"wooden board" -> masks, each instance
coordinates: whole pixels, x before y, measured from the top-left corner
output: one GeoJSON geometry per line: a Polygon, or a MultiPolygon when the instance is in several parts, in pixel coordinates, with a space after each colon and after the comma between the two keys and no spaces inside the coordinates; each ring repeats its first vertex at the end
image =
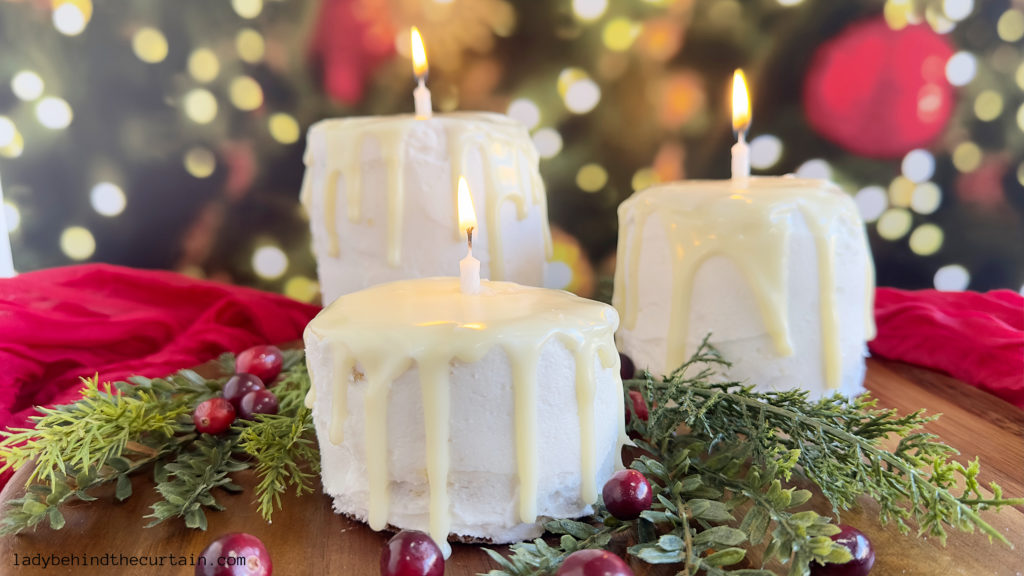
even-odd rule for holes
{"type": "MultiPolygon", "coordinates": [[[[151,574],[186,576],[195,573],[190,564],[211,539],[225,532],[244,531],[260,537],[267,545],[275,565],[275,574],[343,574],[347,576],[378,576],[379,553],[387,537],[333,513],[328,498],[320,494],[297,499],[289,494],[271,526],[263,522],[250,504],[252,492],[221,497],[229,511],[209,514],[209,532],[187,530],[177,521],[146,529],[144,517],[155,498],[151,482],[141,476],[134,480],[135,495],[126,503],[116,503],[111,494],[97,502],[76,504],[67,509],[65,529],[56,532],[44,527],[33,533],[0,538],[0,575],[89,574],[122,575],[151,574]],[[53,555],[102,559],[106,553],[121,562],[144,557],[148,563],[163,562],[162,567],[108,566],[101,568],[14,565],[53,555]]],[[[945,415],[929,429],[960,451],[965,459],[981,458],[983,481],[995,480],[1005,488],[1007,495],[1024,496],[1024,413],[1006,403],[945,376],[901,364],[870,359],[867,386],[883,406],[908,411],[923,408],[945,415]]],[[[1021,576],[1024,572],[1024,508],[1005,509],[999,514],[987,513],[983,516],[1015,544],[1016,550],[992,543],[980,535],[952,533],[945,549],[934,540],[900,536],[894,528],[877,526],[874,506],[866,502],[863,509],[843,514],[842,521],[859,527],[870,535],[878,554],[873,576],[1021,576]]],[[[456,545],[445,574],[452,576],[466,576],[490,570],[494,565],[478,546],[456,545]]],[[[20,496],[26,471],[20,471],[0,495],[0,502],[20,496]]],[[[656,573],[640,565],[633,566],[639,576],[656,573]]],[[[241,484],[252,487],[252,476],[245,472],[241,484]]]]}

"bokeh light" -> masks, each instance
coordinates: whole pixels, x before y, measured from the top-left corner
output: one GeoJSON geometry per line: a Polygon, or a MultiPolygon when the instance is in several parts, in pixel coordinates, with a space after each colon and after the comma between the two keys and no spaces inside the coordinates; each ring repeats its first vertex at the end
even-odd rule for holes
{"type": "Polygon", "coordinates": [[[892,205],[899,207],[907,207],[910,205],[915,187],[915,183],[904,176],[898,176],[889,184],[889,200],[892,205]]]}
{"type": "Polygon", "coordinates": [[[243,111],[252,111],[258,109],[263,103],[264,97],[262,89],[258,82],[248,76],[241,76],[232,80],[229,91],[230,99],[233,104],[239,109],[243,111]]]}
{"type": "Polygon", "coordinates": [[[219,75],[220,67],[220,62],[216,55],[211,49],[205,48],[200,48],[193,51],[189,57],[187,65],[189,73],[197,82],[206,83],[213,81],[219,75]]]}
{"type": "Polygon", "coordinates": [[[216,99],[210,91],[202,88],[197,88],[189,91],[185,96],[183,100],[183,107],[185,114],[189,119],[198,124],[208,124],[214,120],[218,112],[218,104],[216,99]]]}
{"type": "Polygon", "coordinates": [[[971,141],[967,141],[959,144],[954,148],[952,156],[952,161],[956,169],[961,172],[966,173],[972,172],[978,168],[982,160],[982,152],[978,145],[971,141]]]}
{"type": "Polygon", "coordinates": [[[909,211],[903,208],[890,208],[879,217],[876,225],[878,233],[883,239],[894,241],[904,237],[909,231],[912,224],[912,217],[909,211]]]}
{"type": "Polygon", "coordinates": [[[169,49],[167,39],[161,31],[151,27],[142,27],[134,35],[132,39],[132,47],[135,54],[138,58],[144,62],[152,64],[161,62],[167,57],[169,49]]]}
{"type": "Polygon", "coordinates": [[[1024,12],[1011,8],[1002,14],[997,23],[997,32],[1001,40],[1008,43],[1015,43],[1024,38],[1024,12]]]}
{"type": "Polygon", "coordinates": [[[933,182],[925,182],[915,187],[913,191],[910,203],[911,209],[915,212],[922,215],[929,215],[935,212],[941,204],[942,198],[942,192],[938,185],[933,182]]]}
{"type": "Polygon", "coordinates": [[[263,0],[231,0],[231,3],[234,10],[239,16],[245,19],[253,19],[259,16],[263,9],[263,0]]]}
{"type": "Polygon", "coordinates": [[[998,92],[994,90],[985,90],[978,95],[974,102],[974,110],[977,117],[983,121],[992,121],[999,117],[1002,113],[1004,104],[1002,95],[998,92]]]}
{"type": "Polygon", "coordinates": [[[901,166],[901,171],[904,176],[913,182],[918,183],[924,182],[928,180],[934,175],[935,165],[935,160],[933,155],[928,151],[921,149],[916,149],[909,152],[903,159],[901,166]]]}
{"type": "Polygon", "coordinates": [[[525,125],[528,130],[535,128],[540,123],[540,109],[531,99],[521,98],[512,101],[508,106],[507,113],[510,117],[525,125]]]}
{"type": "Polygon", "coordinates": [[[909,241],[909,246],[914,253],[920,256],[929,256],[934,254],[941,249],[944,239],[944,234],[941,228],[932,223],[927,223],[919,226],[911,233],[909,241]]]}
{"type": "Polygon", "coordinates": [[[865,222],[873,222],[879,218],[888,207],[888,196],[885,189],[880,186],[869,186],[860,190],[855,194],[854,199],[858,207],[860,213],[865,222]]]}
{"type": "Polygon", "coordinates": [[[933,284],[936,289],[942,291],[961,291],[968,288],[970,281],[970,274],[966,268],[958,264],[952,264],[941,267],[935,274],[933,280],[933,284]]]}
{"type": "Polygon", "coordinates": [[[90,193],[90,201],[91,205],[96,212],[104,216],[113,217],[121,214],[124,210],[126,206],[126,197],[122,189],[118,186],[109,182],[101,182],[94,186],[90,193]]]}
{"type": "Polygon", "coordinates": [[[72,226],[65,229],[60,236],[60,247],[63,253],[69,258],[73,260],[80,261],[88,259],[94,254],[96,247],[96,243],[93,234],[86,228],[79,226],[72,226]]]}
{"type": "Polygon", "coordinates": [[[552,128],[543,128],[534,133],[532,139],[540,157],[546,159],[552,158],[559,154],[563,146],[563,140],[560,134],[552,128]]]}
{"type": "Polygon", "coordinates": [[[598,164],[594,163],[590,163],[585,165],[577,172],[576,181],[578,187],[585,192],[596,192],[602,189],[607,184],[608,178],[608,174],[605,168],[598,164]]]}
{"type": "Polygon", "coordinates": [[[15,232],[20,227],[21,221],[21,215],[19,210],[15,204],[8,200],[3,201],[3,215],[6,221],[7,230],[11,233],[15,232]]]}
{"type": "Polygon", "coordinates": [[[634,191],[642,190],[658,183],[658,179],[656,171],[650,167],[642,168],[635,172],[631,180],[631,185],[634,191]]]}
{"type": "Polygon", "coordinates": [[[62,34],[69,36],[77,36],[84,31],[91,17],[93,8],[91,0],[58,0],[53,3],[52,22],[55,28],[62,34]]]}
{"type": "Polygon", "coordinates": [[[11,82],[11,88],[16,97],[24,101],[33,101],[41,97],[44,91],[45,87],[43,80],[36,72],[29,70],[22,70],[15,74],[11,82]]]}
{"type": "Polygon", "coordinates": [[[565,105],[568,110],[575,114],[584,114],[593,110],[599,102],[601,97],[601,91],[599,85],[588,77],[573,81],[567,88],[564,98],[565,105]]]}
{"type": "Polygon", "coordinates": [[[572,0],[572,9],[577,18],[586,22],[590,22],[598,19],[606,12],[608,5],[608,0],[572,0]]]}
{"type": "Polygon", "coordinates": [[[216,158],[213,152],[208,149],[200,147],[195,147],[188,150],[184,156],[183,161],[184,166],[187,172],[194,177],[201,179],[206,178],[213,174],[216,168],[216,158]]]}
{"type": "Polygon", "coordinates": [[[763,134],[752,139],[749,144],[750,148],[750,160],[752,168],[762,170],[771,168],[778,163],[782,156],[783,150],[783,145],[781,140],[775,136],[770,134],[763,134]]]}
{"type": "Polygon", "coordinates": [[[287,270],[289,262],[287,256],[282,249],[274,245],[266,245],[258,248],[254,251],[252,258],[252,266],[257,276],[268,280],[272,280],[282,277],[287,270]]]}
{"type": "Polygon", "coordinates": [[[954,21],[960,21],[968,17],[974,9],[974,0],[944,0],[943,5],[943,11],[946,17],[954,21]]]}
{"type": "Polygon", "coordinates": [[[252,64],[259,63],[264,58],[265,50],[265,41],[262,35],[257,31],[249,27],[238,32],[235,39],[235,44],[236,50],[240,58],[245,62],[252,64]]]}
{"type": "Polygon", "coordinates": [[[300,127],[296,119],[287,113],[278,112],[271,115],[268,121],[268,129],[273,139],[282,144],[292,144],[298,141],[301,135],[300,131],[300,127]]]}
{"type": "Polygon", "coordinates": [[[950,84],[957,86],[965,86],[973,80],[977,71],[977,60],[973,54],[965,51],[961,51],[954,54],[947,62],[945,70],[946,77],[950,84]]]}
{"type": "Polygon", "coordinates": [[[605,26],[602,33],[602,38],[603,42],[608,49],[613,51],[620,52],[628,50],[633,44],[642,29],[641,25],[626,18],[616,18],[609,21],[605,26]]]}
{"type": "Polygon", "coordinates": [[[18,158],[24,151],[24,140],[22,134],[15,129],[15,131],[12,136],[5,145],[0,145],[0,156],[8,158],[18,158]]]}
{"type": "Polygon", "coordinates": [[[38,102],[35,109],[36,118],[44,127],[55,130],[67,128],[71,123],[73,119],[73,112],[69,104],[63,99],[56,97],[47,97],[38,102]]]}
{"type": "Polygon", "coordinates": [[[295,276],[290,278],[285,282],[284,289],[284,294],[291,298],[303,302],[310,303],[317,299],[320,291],[320,287],[317,281],[304,276],[295,276]]]}
{"type": "Polygon", "coordinates": [[[7,116],[0,116],[0,147],[7,146],[14,142],[17,133],[17,129],[13,122],[7,116]]]}
{"type": "Polygon", "coordinates": [[[791,6],[795,6],[800,4],[805,0],[777,0],[780,5],[788,7],[791,6]]]}
{"type": "Polygon", "coordinates": [[[830,180],[832,177],[832,169],[829,163],[822,159],[812,159],[805,162],[798,167],[796,171],[796,175],[801,178],[830,180]]]}

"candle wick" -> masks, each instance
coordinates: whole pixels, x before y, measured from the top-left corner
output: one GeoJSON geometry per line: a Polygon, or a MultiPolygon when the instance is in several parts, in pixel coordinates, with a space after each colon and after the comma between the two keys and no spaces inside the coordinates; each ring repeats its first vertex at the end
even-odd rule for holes
{"type": "Polygon", "coordinates": [[[470,251],[472,250],[473,242],[473,233],[474,227],[467,227],[468,247],[470,251]]]}

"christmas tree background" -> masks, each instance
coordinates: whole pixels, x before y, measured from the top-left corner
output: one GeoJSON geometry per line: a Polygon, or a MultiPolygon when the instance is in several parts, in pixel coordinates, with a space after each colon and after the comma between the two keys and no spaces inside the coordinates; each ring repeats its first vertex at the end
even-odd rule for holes
{"type": "Polygon", "coordinates": [[[435,106],[441,111],[474,109],[507,112],[529,126],[539,150],[556,236],[556,257],[573,273],[567,287],[586,295],[596,292],[615,266],[616,206],[636,189],[662,180],[727,177],[730,133],[728,96],[733,68],[748,70],[755,114],[750,136],[755,174],[795,173],[832,178],[856,198],[865,218],[882,286],[1024,290],[1024,4],[1018,0],[591,0],[517,1],[493,0],[112,0],[0,0],[0,179],[16,269],[24,271],[88,260],[171,270],[274,290],[309,301],[318,293],[306,219],[297,202],[305,129],[322,117],[410,112],[413,81],[407,54],[408,28],[418,25],[426,41],[435,106]]]}

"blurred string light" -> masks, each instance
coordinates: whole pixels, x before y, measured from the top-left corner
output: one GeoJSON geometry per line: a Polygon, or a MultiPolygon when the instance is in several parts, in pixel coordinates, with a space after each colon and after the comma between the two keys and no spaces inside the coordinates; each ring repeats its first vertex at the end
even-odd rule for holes
{"type": "Polygon", "coordinates": [[[252,257],[252,265],[256,275],[263,279],[272,280],[279,278],[286,272],[289,264],[288,257],[282,249],[274,245],[264,245],[255,250],[252,257]]]}
{"type": "Polygon", "coordinates": [[[915,188],[915,183],[906,177],[901,175],[894,178],[889,187],[889,201],[893,206],[906,208],[910,206],[915,188]]]}
{"type": "Polygon", "coordinates": [[[67,128],[71,124],[73,117],[73,112],[69,104],[63,99],[56,97],[48,97],[39,101],[35,108],[35,115],[40,124],[49,129],[56,130],[67,128]]]}
{"type": "Polygon", "coordinates": [[[75,36],[81,34],[85,29],[92,15],[93,5],[91,0],[54,0],[53,4],[52,21],[55,28],[62,34],[69,36],[75,36]]]}
{"type": "Polygon", "coordinates": [[[935,160],[933,155],[927,151],[922,149],[916,149],[909,152],[903,159],[901,166],[901,172],[906,178],[915,183],[919,183],[927,181],[934,175],[935,165],[935,160]]]}
{"type": "Polygon", "coordinates": [[[132,48],[136,56],[145,63],[155,64],[161,62],[167,57],[169,49],[167,40],[163,33],[155,28],[149,27],[142,27],[133,35],[132,42],[132,48]]]}
{"type": "Polygon", "coordinates": [[[983,121],[992,121],[999,117],[1002,113],[1004,104],[1002,95],[998,92],[994,90],[985,90],[978,95],[974,102],[974,111],[976,116],[983,121]]]}
{"type": "Polygon", "coordinates": [[[590,163],[581,167],[576,176],[576,183],[579,188],[586,192],[597,192],[604,188],[608,180],[608,174],[605,168],[595,163],[590,163]]]}
{"type": "Polygon", "coordinates": [[[941,267],[935,274],[933,280],[933,284],[936,289],[942,291],[961,291],[966,289],[969,285],[971,277],[967,269],[961,265],[957,264],[952,264],[941,267]]]}
{"type": "Polygon", "coordinates": [[[96,243],[93,234],[86,228],[79,226],[72,226],[65,229],[60,236],[60,246],[62,251],[68,258],[78,261],[89,259],[94,253],[96,248],[96,243]]]}
{"type": "Polygon", "coordinates": [[[200,147],[196,147],[188,150],[183,158],[183,163],[187,172],[194,177],[200,179],[206,178],[213,174],[216,168],[216,158],[213,152],[208,149],[200,147]]]}
{"type": "Polygon", "coordinates": [[[911,233],[909,241],[909,246],[914,253],[920,256],[929,256],[934,254],[940,250],[943,244],[944,238],[944,234],[941,228],[934,224],[928,223],[919,226],[911,233]]]}
{"type": "Polygon", "coordinates": [[[9,200],[5,200],[3,204],[3,215],[6,221],[6,222],[8,232],[14,233],[20,226],[21,220],[21,215],[19,210],[15,204],[9,200]]]}
{"type": "Polygon", "coordinates": [[[909,211],[903,208],[890,208],[884,212],[879,218],[876,225],[878,233],[882,238],[890,241],[894,241],[903,237],[909,232],[912,222],[912,217],[909,211]]]}
{"type": "Polygon", "coordinates": [[[770,134],[764,134],[753,138],[750,142],[750,161],[753,168],[762,170],[771,168],[778,163],[782,156],[783,150],[783,145],[781,140],[775,136],[770,134]]]}
{"type": "Polygon", "coordinates": [[[947,80],[954,86],[965,86],[973,80],[977,71],[977,61],[974,55],[965,51],[961,51],[954,54],[947,62],[945,72],[947,80]]]}
{"type": "Polygon", "coordinates": [[[193,51],[190,55],[187,64],[189,73],[197,82],[206,83],[213,81],[219,75],[220,69],[220,64],[219,60],[214,52],[207,48],[200,48],[193,51]]]}
{"type": "Polygon", "coordinates": [[[90,192],[90,201],[91,205],[96,212],[104,216],[111,217],[120,215],[124,210],[126,206],[126,198],[122,189],[118,186],[109,182],[102,182],[95,185],[90,192]]]}
{"type": "Polygon", "coordinates": [[[534,129],[540,123],[540,111],[538,107],[531,99],[521,98],[512,101],[509,105],[507,111],[507,115],[525,125],[528,130],[534,129]]]}
{"type": "Polygon", "coordinates": [[[235,39],[235,44],[236,50],[240,58],[245,62],[252,64],[259,63],[264,58],[265,50],[265,42],[263,36],[256,30],[249,28],[245,28],[238,32],[235,39]]]}
{"type": "Polygon", "coordinates": [[[532,139],[540,157],[546,159],[553,158],[561,152],[563,145],[563,141],[561,136],[554,128],[542,128],[534,133],[532,139]]]}
{"type": "Polygon", "coordinates": [[[915,212],[922,215],[929,215],[935,212],[941,204],[942,196],[942,192],[938,185],[932,182],[925,182],[915,187],[912,193],[910,204],[910,208],[915,212]]]}
{"type": "Polygon", "coordinates": [[[822,159],[812,159],[805,162],[798,167],[796,171],[796,175],[801,178],[818,179],[823,179],[830,180],[832,177],[832,169],[829,163],[822,159]]]}
{"type": "Polygon", "coordinates": [[[947,18],[953,21],[961,21],[968,17],[973,12],[974,6],[974,0],[944,0],[943,5],[943,12],[947,18]]]}
{"type": "Polygon", "coordinates": [[[601,18],[607,10],[608,4],[608,0],[572,0],[572,9],[576,17],[585,22],[591,22],[601,18]]]}
{"type": "Polygon", "coordinates": [[[232,7],[239,16],[245,19],[253,19],[259,16],[263,9],[263,0],[231,0],[232,7]]]}
{"type": "Polygon", "coordinates": [[[1011,8],[1003,13],[997,22],[997,32],[1001,40],[1008,43],[1015,43],[1024,38],[1024,13],[1017,9],[1011,8]]]}
{"type": "Polygon", "coordinates": [[[208,90],[201,88],[197,88],[187,92],[183,100],[183,108],[187,117],[198,124],[208,124],[214,120],[218,111],[218,106],[217,101],[213,94],[208,90]]]}
{"type": "Polygon", "coordinates": [[[579,68],[566,68],[558,76],[557,87],[567,109],[574,114],[585,114],[593,110],[599,102],[601,97],[601,90],[595,81],[583,70],[579,68]]]}
{"type": "Polygon", "coordinates": [[[888,207],[888,197],[885,189],[878,185],[866,187],[860,190],[855,194],[854,198],[863,219],[867,222],[875,222],[888,207]]]}
{"type": "Polygon", "coordinates": [[[298,141],[301,135],[300,131],[300,127],[296,119],[287,113],[279,112],[271,115],[268,121],[268,129],[273,139],[282,144],[292,144],[298,141]]]}
{"type": "Polygon", "coordinates": [[[284,286],[284,294],[289,297],[299,301],[309,303],[314,301],[319,293],[320,287],[318,282],[305,276],[295,276],[288,279],[284,286]]]}
{"type": "Polygon", "coordinates": [[[604,28],[602,34],[602,41],[609,50],[623,52],[629,49],[637,38],[642,29],[642,25],[627,18],[615,18],[607,23],[604,28]]]}
{"type": "Polygon", "coordinates": [[[969,173],[974,171],[980,166],[982,159],[982,152],[978,145],[970,141],[959,143],[954,149],[952,155],[952,162],[957,170],[964,173],[969,173]]]}
{"type": "Polygon", "coordinates": [[[789,7],[794,6],[801,4],[805,0],[778,0],[778,3],[783,6],[789,7]]]}
{"type": "Polygon", "coordinates": [[[263,103],[264,97],[261,86],[252,78],[248,76],[241,76],[232,80],[229,90],[230,101],[239,109],[243,111],[252,111],[261,107],[263,103]]]}
{"type": "Polygon", "coordinates": [[[29,70],[23,70],[16,73],[12,79],[11,84],[11,88],[16,97],[24,101],[35,101],[43,95],[45,86],[43,80],[36,72],[29,70]]]}

